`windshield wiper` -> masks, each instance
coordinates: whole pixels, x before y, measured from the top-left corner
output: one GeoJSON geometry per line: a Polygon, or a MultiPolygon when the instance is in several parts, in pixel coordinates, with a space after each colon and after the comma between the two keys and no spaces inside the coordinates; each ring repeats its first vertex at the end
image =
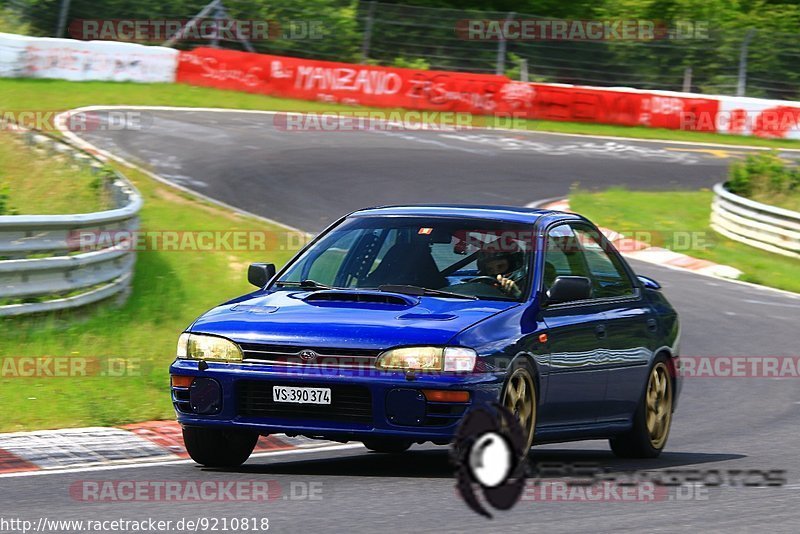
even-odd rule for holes
{"type": "Polygon", "coordinates": [[[299,282],[291,281],[277,281],[276,284],[279,287],[297,287],[323,290],[328,289],[335,289],[334,287],[328,286],[309,279],[306,279],[299,282]]]}
{"type": "Polygon", "coordinates": [[[472,300],[480,300],[476,296],[460,294],[451,292],[432,289],[411,285],[381,285],[377,290],[384,292],[392,292],[415,296],[421,296],[425,295],[434,296],[439,296],[451,298],[456,298],[472,300]]]}

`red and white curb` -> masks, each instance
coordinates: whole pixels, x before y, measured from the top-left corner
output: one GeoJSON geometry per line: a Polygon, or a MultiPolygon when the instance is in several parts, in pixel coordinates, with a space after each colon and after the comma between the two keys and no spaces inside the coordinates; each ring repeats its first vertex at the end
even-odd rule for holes
{"type": "MultiPolygon", "coordinates": [[[[700,259],[659,247],[652,246],[648,243],[629,238],[623,234],[607,228],[599,227],[600,231],[606,236],[625,257],[650,263],[688,270],[702,274],[730,279],[737,279],[744,273],[733,267],[719,264],[706,260],[700,259]]],[[[536,206],[542,209],[570,212],[569,199],[561,199],[536,206]]]]}
{"type": "MultiPolygon", "coordinates": [[[[128,425],[118,428],[97,427],[0,434],[0,474],[10,473],[142,462],[146,461],[177,460],[189,458],[183,442],[180,425],[174,421],[152,421],[128,425]]],[[[281,435],[270,435],[259,439],[254,453],[325,447],[333,442],[281,435]]]]}

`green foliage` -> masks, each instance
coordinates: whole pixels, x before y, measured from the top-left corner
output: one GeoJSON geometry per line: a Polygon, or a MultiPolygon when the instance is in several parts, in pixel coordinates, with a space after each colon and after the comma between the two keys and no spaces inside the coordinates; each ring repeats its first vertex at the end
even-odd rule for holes
{"type": "Polygon", "coordinates": [[[431,67],[428,61],[422,58],[417,58],[411,59],[400,56],[394,59],[392,66],[400,68],[407,68],[421,70],[427,70],[431,67]]]}
{"type": "Polygon", "coordinates": [[[28,24],[24,22],[20,14],[6,7],[0,7],[0,33],[12,33],[26,35],[30,32],[30,28],[28,24]]]}
{"type": "Polygon", "coordinates": [[[680,89],[685,69],[692,68],[692,89],[704,93],[733,94],[737,83],[737,72],[742,45],[750,31],[751,36],[748,48],[748,96],[769,96],[774,98],[791,99],[799,97],[800,71],[796,68],[798,48],[798,28],[800,24],[800,7],[794,3],[769,2],[765,0],[738,2],[727,0],[605,0],[597,12],[602,17],[644,20],[693,21],[695,31],[683,30],[683,36],[688,38],[658,39],[648,42],[608,41],[608,49],[614,62],[620,65],[620,78],[626,74],[632,79],[645,79],[654,81],[654,87],[680,89]]]}
{"type": "Polygon", "coordinates": [[[728,189],[736,194],[771,204],[797,210],[800,205],[800,168],[795,165],[788,164],[780,158],[777,152],[772,151],[749,156],[743,161],[732,164],[729,171],[728,189]]]}
{"type": "Polygon", "coordinates": [[[9,209],[8,204],[9,196],[7,186],[0,184],[0,215],[4,215],[9,214],[9,209]]]}
{"type": "MultiPolygon", "coordinates": [[[[692,68],[692,91],[733,95],[736,91],[738,64],[743,41],[750,34],[747,95],[791,100],[800,98],[800,69],[796,68],[800,50],[800,6],[796,0],[580,0],[567,2],[552,0],[406,0],[376,3],[371,12],[368,0],[227,0],[224,5],[232,19],[275,21],[282,32],[272,38],[251,43],[258,52],[348,62],[361,62],[368,12],[374,15],[367,64],[414,66],[416,58],[424,58],[427,68],[494,73],[498,42],[489,40],[471,41],[458,37],[456,27],[468,19],[501,20],[513,11],[517,18],[618,21],[661,21],[674,31],[679,21],[701,23],[697,33],[688,32],[684,23],[681,38],[657,38],[652,40],[558,41],[507,41],[506,74],[518,80],[518,58],[528,59],[531,80],[577,84],[630,86],[648,89],[681,90],[685,71],[692,68]],[[309,37],[309,24],[316,28],[309,37]]],[[[200,11],[209,0],[71,0],[69,19],[189,19],[200,11]]],[[[50,36],[54,34],[61,0],[13,0],[16,15],[0,6],[0,31],[15,31],[50,36]]],[[[209,43],[204,41],[183,41],[177,45],[187,49],[209,43]]],[[[242,49],[238,42],[222,42],[222,47],[242,49]]]]}

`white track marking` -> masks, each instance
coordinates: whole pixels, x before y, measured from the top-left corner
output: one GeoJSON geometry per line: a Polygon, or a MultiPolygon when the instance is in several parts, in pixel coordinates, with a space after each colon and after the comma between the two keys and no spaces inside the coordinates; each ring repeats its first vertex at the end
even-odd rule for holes
{"type": "MultiPolygon", "coordinates": [[[[140,166],[139,165],[98,147],[87,141],[65,127],[65,119],[72,114],[87,111],[95,111],[107,109],[163,109],[158,107],[118,106],[89,106],[62,113],[56,116],[55,125],[67,139],[80,148],[100,155],[106,158],[135,169],[140,172],[163,184],[175,188],[218,206],[242,215],[252,217],[259,220],[282,227],[290,231],[304,234],[310,237],[309,233],[273,219],[250,212],[213,198],[190,188],[171,181],[140,166]]],[[[178,110],[193,110],[212,111],[201,108],[174,108],[178,110]]],[[[171,108],[162,108],[166,110],[174,110],[171,108]]]]}
{"type": "MultiPolygon", "coordinates": [[[[189,459],[150,461],[131,463],[122,462],[108,465],[67,468],[53,469],[0,474],[0,479],[7,478],[15,478],[66,474],[127,469],[133,469],[164,466],[169,465],[191,464],[195,462],[189,459]]],[[[323,446],[289,450],[261,452],[252,454],[249,459],[267,458],[276,456],[301,455],[317,452],[352,450],[360,448],[367,450],[359,443],[323,446]]]]}
{"type": "MultiPolygon", "coordinates": [[[[632,137],[609,136],[586,134],[578,134],[521,129],[481,127],[483,128],[463,128],[466,129],[537,134],[554,136],[622,141],[681,145],[763,151],[777,150],[795,153],[800,153],[800,148],[782,148],[741,145],[688,141],[675,141],[664,139],[645,139],[632,137]]],[[[121,105],[97,106],[87,106],[74,109],[66,113],[77,113],[86,111],[117,110],[129,109],[136,110],[193,112],[228,113],[262,114],[271,115],[281,113],[296,116],[304,116],[324,113],[312,113],[266,110],[243,110],[220,108],[193,107],[121,105]]],[[[57,117],[56,126],[67,136],[67,131],[59,122],[57,117]]],[[[384,122],[389,123],[393,121],[375,119],[376,122],[384,122]]]]}

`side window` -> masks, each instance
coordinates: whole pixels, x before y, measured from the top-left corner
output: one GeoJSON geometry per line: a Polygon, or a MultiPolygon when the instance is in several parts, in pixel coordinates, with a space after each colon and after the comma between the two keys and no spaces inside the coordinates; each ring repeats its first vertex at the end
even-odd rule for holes
{"type": "Polygon", "coordinates": [[[580,243],[593,283],[593,295],[597,298],[617,297],[633,295],[635,291],[633,284],[618,257],[609,254],[602,247],[600,236],[596,230],[585,227],[574,227],[574,231],[580,243]]]}
{"type": "Polygon", "coordinates": [[[578,237],[569,225],[565,224],[551,228],[548,232],[544,268],[544,291],[548,290],[557,276],[580,276],[589,277],[589,273],[579,241],[578,237]]]}

